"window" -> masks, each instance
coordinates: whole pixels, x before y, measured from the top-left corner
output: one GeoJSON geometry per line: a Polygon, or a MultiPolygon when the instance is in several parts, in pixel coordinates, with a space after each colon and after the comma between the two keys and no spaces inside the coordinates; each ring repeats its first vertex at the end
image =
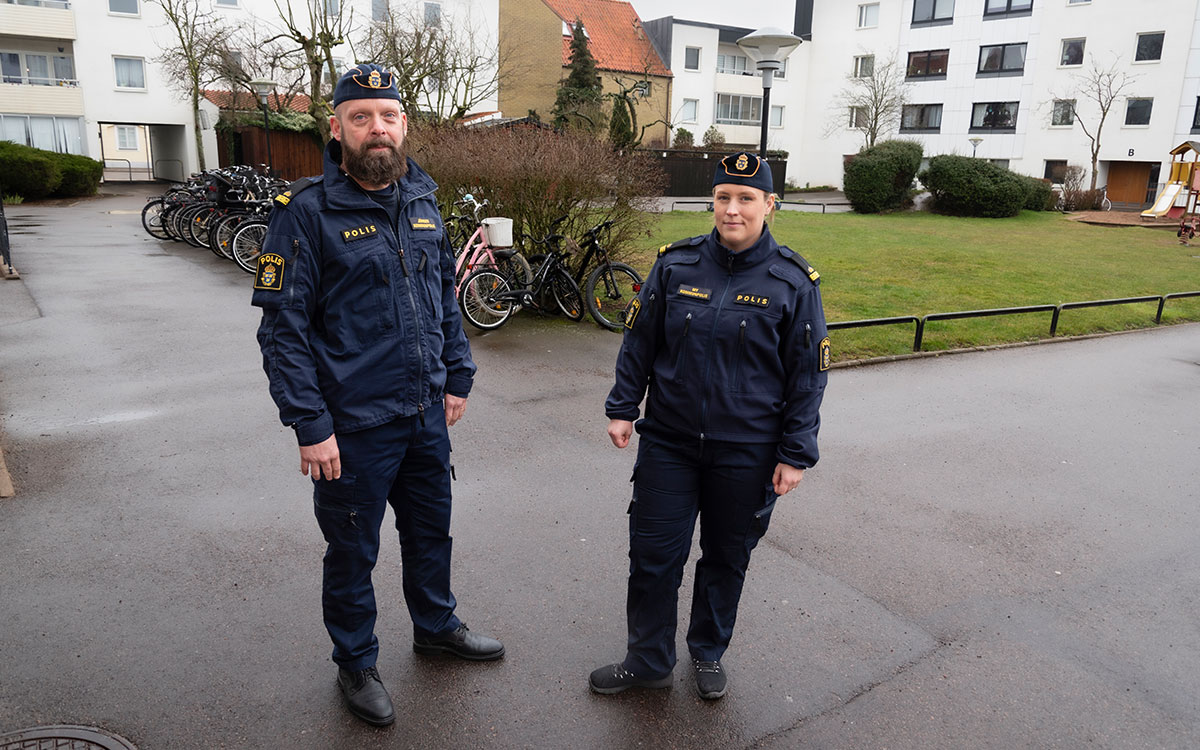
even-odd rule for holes
{"type": "Polygon", "coordinates": [[[873,72],[875,57],[874,55],[865,55],[854,57],[854,65],[853,76],[856,78],[867,78],[873,76],[873,72]]]}
{"type": "Polygon", "coordinates": [[[52,55],[26,52],[0,51],[0,79],[5,83],[44,86],[64,85],[73,86],[77,85],[75,78],[73,56],[52,55]]]}
{"type": "Polygon", "coordinates": [[[139,6],[139,0],[108,0],[109,12],[114,13],[133,15],[138,15],[140,11],[139,6]]]}
{"type": "Polygon", "coordinates": [[[239,0],[215,0],[215,4],[219,6],[232,7],[237,7],[239,3],[239,0]]]}
{"type": "Polygon", "coordinates": [[[1129,98],[1127,102],[1125,125],[1130,126],[1140,126],[1149,125],[1150,121],[1153,102],[1153,98],[1129,98]]]}
{"type": "Polygon", "coordinates": [[[1161,59],[1163,43],[1165,32],[1154,32],[1152,33],[1142,33],[1137,35],[1137,44],[1135,56],[1135,62],[1141,62],[1156,61],[1161,59]]]}
{"type": "Polygon", "coordinates": [[[717,54],[717,72],[722,73],[738,75],[750,75],[753,71],[747,72],[748,58],[740,55],[724,54],[717,54]]]}
{"type": "Polygon", "coordinates": [[[47,86],[53,85],[54,82],[50,75],[49,60],[48,55],[26,53],[24,56],[27,75],[27,84],[47,86]]]}
{"type": "Polygon", "coordinates": [[[858,6],[858,17],[857,28],[874,28],[878,26],[879,10],[879,3],[872,3],[870,4],[863,4],[858,6]]]}
{"type": "Polygon", "coordinates": [[[53,73],[56,84],[61,85],[65,84],[70,85],[77,85],[73,60],[72,56],[53,56],[53,73]]]}
{"type": "Polygon", "coordinates": [[[772,127],[779,128],[783,127],[784,107],[782,106],[771,106],[770,109],[769,126],[772,127]]]}
{"type": "Polygon", "coordinates": [[[1197,97],[1197,101],[1192,123],[1192,132],[1195,133],[1200,132],[1200,97],[1197,97]]]}
{"type": "Polygon", "coordinates": [[[442,15],[442,5],[438,2],[424,2],[424,19],[426,27],[440,27],[442,15]]]}
{"type": "Polygon", "coordinates": [[[907,131],[939,132],[940,128],[943,104],[919,104],[915,105],[903,105],[900,129],[901,133],[907,131]]]}
{"type": "Polygon", "coordinates": [[[696,123],[698,115],[698,100],[694,99],[684,99],[679,114],[679,121],[687,123],[696,123]]]}
{"type": "Polygon", "coordinates": [[[909,54],[906,75],[909,78],[945,77],[948,65],[949,49],[913,52],[909,54]]]}
{"type": "Polygon", "coordinates": [[[914,25],[921,24],[932,24],[938,22],[947,22],[952,21],[954,9],[954,0],[915,0],[912,22],[914,25]]]}
{"type": "Polygon", "coordinates": [[[984,13],[985,17],[1010,14],[1026,14],[1032,11],[1033,0],[986,0],[984,13]]]}
{"type": "Polygon", "coordinates": [[[1060,127],[1073,126],[1075,119],[1075,112],[1076,100],[1067,100],[1059,99],[1053,101],[1052,120],[1051,125],[1054,127],[1060,127]]]}
{"type": "Polygon", "coordinates": [[[114,127],[116,131],[117,148],[120,150],[138,150],[137,127],[128,125],[118,125],[114,127]]]}
{"type": "Polygon", "coordinates": [[[1068,162],[1065,160],[1045,160],[1044,179],[1049,180],[1053,183],[1059,184],[1063,182],[1068,162]]]}
{"type": "Polygon", "coordinates": [[[1060,64],[1062,66],[1078,66],[1082,65],[1084,61],[1085,39],[1063,39],[1060,64]]]}
{"type": "Polygon", "coordinates": [[[378,22],[386,21],[388,17],[388,0],[372,0],[371,7],[372,20],[378,22]]]}
{"type": "Polygon", "coordinates": [[[1010,164],[1010,160],[1008,159],[991,158],[986,160],[993,165],[999,167],[1003,169],[1009,169],[1010,164]]]}
{"type": "MultiPolygon", "coordinates": [[[[773,73],[774,80],[782,80],[786,79],[788,63],[787,59],[783,59],[781,68],[773,73]]],[[[756,71],[756,75],[761,75],[761,72],[756,71]]]]}
{"type": "Polygon", "coordinates": [[[1090,4],[1092,0],[1068,0],[1068,5],[1083,4],[1090,4]]]}
{"type": "Polygon", "coordinates": [[[141,58],[121,57],[113,56],[116,85],[119,88],[136,89],[145,89],[144,63],[141,58]]]}
{"type": "Polygon", "coordinates": [[[326,16],[336,16],[339,14],[340,0],[312,0],[312,5],[314,9],[319,7],[326,16]]]}
{"type": "Polygon", "coordinates": [[[849,109],[849,127],[861,129],[869,127],[870,117],[868,108],[864,106],[856,106],[849,109]]]}
{"type": "Polygon", "coordinates": [[[1018,102],[996,102],[976,103],[973,109],[971,125],[971,130],[1015,130],[1017,120],[1018,102]]]}
{"type": "Polygon", "coordinates": [[[685,47],[685,59],[684,66],[685,70],[698,71],[700,67],[700,55],[701,49],[697,47],[685,47]]]}
{"type": "Polygon", "coordinates": [[[19,84],[23,82],[23,72],[19,54],[10,52],[0,52],[0,72],[2,72],[2,79],[4,83],[8,83],[19,84]]]}
{"type": "Polygon", "coordinates": [[[719,124],[746,125],[757,126],[761,124],[761,96],[755,96],[728,94],[717,94],[717,110],[715,122],[719,124]]]}
{"type": "Polygon", "coordinates": [[[1026,51],[1026,43],[1015,43],[999,45],[981,46],[977,73],[1013,73],[1023,71],[1026,51]]]}
{"type": "Polygon", "coordinates": [[[60,153],[82,154],[81,122],[79,118],[66,118],[46,116],[0,115],[0,139],[60,153]]]}

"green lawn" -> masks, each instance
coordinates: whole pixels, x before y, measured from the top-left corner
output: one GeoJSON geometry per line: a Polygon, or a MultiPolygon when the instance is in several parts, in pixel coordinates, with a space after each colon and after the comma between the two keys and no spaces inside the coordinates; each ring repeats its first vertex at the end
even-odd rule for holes
{"type": "MultiPolygon", "coordinates": [[[[820,273],[827,320],[837,321],[982,309],[1200,291],[1200,246],[1180,246],[1174,232],[1160,229],[1089,226],[1053,213],[1024,212],[1012,219],[953,218],[923,212],[884,215],[822,214],[782,211],[772,228],[777,240],[801,253],[820,273]]],[[[936,350],[1048,338],[1051,312],[968,320],[932,322],[926,326],[922,350],[936,350]]],[[[1063,311],[1058,328],[1059,336],[1153,326],[1157,302],[1063,311]]],[[[833,335],[835,361],[911,352],[914,324],[836,331],[833,335]]],[[[673,212],[661,215],[644,248],[639,248],[631,264],[647,272],[660,245],[711,230],[712,213],[673,212]]],[[[1200,320],[1200,298],[1168,301],[1163,323],[1200,320]]]]}

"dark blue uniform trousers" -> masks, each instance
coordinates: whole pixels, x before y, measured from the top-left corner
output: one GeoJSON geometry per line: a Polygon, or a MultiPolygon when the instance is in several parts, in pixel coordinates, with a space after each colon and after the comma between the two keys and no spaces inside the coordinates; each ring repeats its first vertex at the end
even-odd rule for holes
{"type": "Polygon", "coordinates": [[[322,603],[325,625],[334,643],[333,661],[352,672],[375,665],[379,645],[374,632],[377,611],[371,576],[378,555],[381,525],[388,502],[394,510],[401,548],[403,591],[417,637],[439,636],[461,625],[454,613],[456,602],[450,588],[451,537],[449,533],[451,506],[449,459],[450,446],[442,405],[438,404],[426,410],[424,426],[418,416],[399,418],[374,428],[337,435],[342,471],[339,480],[315,482],[314,498],[315,514],[328,546],[324,558],[322,603]]]}
{"type": "Polygon", "coordinates": [[[687,644],[692,657],[704,661],[720,660],[731,639],[750,554],[766,530],[776,499],[771,482],[776,462],[776,444],[747,444],[711,441],[686,445],[660,443],[642,434],[634,474],[634,497],[630,507],[630,572],[627,603],[628,651],[623,665],[634,674],[648,678],[666,675],[675,666],[678,592],[699,515],[701,556],[697,564],[687,644]]]}

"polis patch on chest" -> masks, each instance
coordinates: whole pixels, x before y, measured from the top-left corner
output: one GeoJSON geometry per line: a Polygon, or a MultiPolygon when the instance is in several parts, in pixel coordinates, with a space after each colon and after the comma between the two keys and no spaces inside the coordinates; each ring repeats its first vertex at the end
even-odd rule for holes
{"type": "Polygon", "coordinates": [[[733,301],[737,304],[741,304],[761,307],[766,309],[769,305],[769,297],[750,294],[746,294],[738,293],[733,301]]]}
{"type": "Polygon", "coordinates": [[[688,298],[706,301],[710,301],[712,294],[711,289],[697,287],[684,284],[678,288],[677,294],[688,298]]]}
{"type": "Polygon", "coordinates": [[[366,238],[376,234],[378,229],[375,224],[362,225],[364,226],[343,230],[341,233],[344,241],[349,242],[366,238]]]}

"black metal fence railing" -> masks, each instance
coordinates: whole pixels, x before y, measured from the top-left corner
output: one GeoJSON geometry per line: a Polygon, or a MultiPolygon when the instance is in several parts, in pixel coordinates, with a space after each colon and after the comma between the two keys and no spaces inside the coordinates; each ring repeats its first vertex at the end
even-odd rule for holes
{"type": "Polygon", "coordinates": [[[1067,310],[1115,305],[1154,302],[1158,303],[1154,324],[1160,324],[1167,300],[1194,297],[1200,297],[1200,290],[1159,295],[1063,303],[1057,305],[1049,304],[929,314],[922,317],[912,316],[903,316],[828,323],[827,328],[833,330],[900,324],[915,323],[913,352],[921,352],[925,327],[928,322],[1044,312],[1052,312],[1049,336],[1055,336],[1062,311],[1067,310]]]}

